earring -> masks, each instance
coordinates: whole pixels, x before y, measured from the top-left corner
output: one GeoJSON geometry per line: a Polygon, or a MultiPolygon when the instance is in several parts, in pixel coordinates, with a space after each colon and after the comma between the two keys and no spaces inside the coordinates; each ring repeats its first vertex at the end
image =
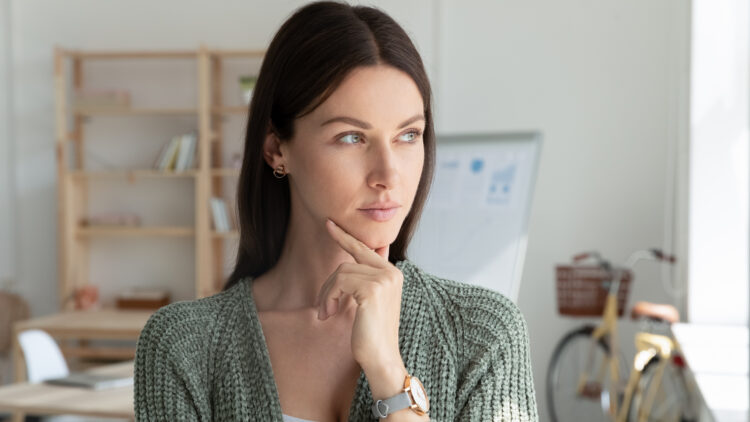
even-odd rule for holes
{"type": "Polygon", "coordinates": [[[273,173],[276,178],[283,178],[286,174],[284,171],[284,166],[283,164],[274,169],[273,173]]]}

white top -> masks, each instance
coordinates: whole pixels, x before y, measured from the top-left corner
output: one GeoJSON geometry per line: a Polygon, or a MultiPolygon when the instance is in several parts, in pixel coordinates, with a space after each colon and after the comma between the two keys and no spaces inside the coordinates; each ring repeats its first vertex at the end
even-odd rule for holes
{"type": "Polygon", "coordinates": [[[282,414],[284,422],[316,422],[310,420],[298,418],[284,414],[282,414]]]}

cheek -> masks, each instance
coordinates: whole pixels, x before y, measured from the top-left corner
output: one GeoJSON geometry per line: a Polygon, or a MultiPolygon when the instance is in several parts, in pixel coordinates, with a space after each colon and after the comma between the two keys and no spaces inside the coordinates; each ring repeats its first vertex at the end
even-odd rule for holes
{"type": "Polygon", "coordinates": [[[323,208],[333,210],[350,207],[356,199],[356,195],[359,184],[364,176],[362,174],[362,166],[352,160],[337,159],[336,157],[326,157],[319,160],[310,160],[305,170],[305,184],[308,192],[312,195],[310,199],[323,208]]]}

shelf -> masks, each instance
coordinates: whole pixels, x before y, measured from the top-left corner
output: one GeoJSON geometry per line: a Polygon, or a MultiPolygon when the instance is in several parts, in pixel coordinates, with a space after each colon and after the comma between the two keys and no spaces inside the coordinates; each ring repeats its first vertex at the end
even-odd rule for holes
{"type": "Polygon", "coordinates": [[[219,49],[209,49],[208,51],[210,55],[214,56],[218,56],[224,58],[261,58],[265,56],[267,50],[251,50],[219,49]]]}
{"type": "MultiPolygon", "coordinates": [[[[198,114],[198,109],[192,108],[137,108],[123,107],[119,108],[113,107],[104,107],[100,108],[74,108],[73,113],[83,116],[112,115],[185,115],[198,114]]],[[[211,110],[213,114],[248,114],[248,106],[241,106],[214,106],[211,110]]]]}
{"type": "Polygon", "coordinates": [[[213,168],[215,169],[211,169],[211,175],[214,177],[238,177],[240,173],[240,169],[230,168],[213,168]]]}
{"type": "Polygon", "coordinates": [[[144,58],[197,58],[197,50],[182,50],[160,51],[139,50],[127,51],[89,51],[65,50],[61,49],[62,53],[75,59],[121,59],[144,58]]]}
{"type": "Polygon", "coordinates": [[[241,129],[229,124],[248,117],[249,106],[237,95],[224,98],[223,88],[228,69],[238,66],[253,72],[266,55],[266,49],[212,48],[202,44],[194,49],[151,50],[148,45],[132,50],[104,49],[100,50],[54,47],[55,132],[58,191],[61,197],[57,211],[60,256],[59,301],[61,310],[72,310],[69,299],[77,286],[84,285],[91,275],[89,240],[106,239],[117,242],[128,238],[137,242],[136,249],[144,241],[155,241],[165,238],[191,241],[194,251],[191,262],[195,275],[193,282],[197,298],[216,292],[215,277],[240,236],[238,230],[219,232],[213,230],[211,197],[229,197],[235,194],[231,189],[239,180],[241,169],[231,167],[236,161],[221,162],[224,157],[233,156],[239,145],[229,143],[244,137],[241,129]],[[148,195],[142,211],[157,210],[156,204],[149,206],[150,202],[160,200],[161,192],[174,194],[163,198],[175,201],[187,195],[189,211],[195,216],[187,221],[169,217],[149,225],[88,225],[80,217],[87,214],[89,196],[98,194],[97,183],[116,190],[134,186],[160,184],[159,190],[148,195]],[[143,148],[142,156],[152,156],[159,143],[162,151],[177,131],[195,130],[198,135],[195,160],[191,168],[180,171],[154,169],[150,160],[133,163],[118,161],[108,165],[89,162],[86,147],[95,144],[97,148],[108,149],[112,157],[125,159],[128,155],[120,154],[120,148],[143,148]],[[156,95],[146,86],[139,85],[140,90],[132,89],[134,83],[141,83],[130,74],[101,69],[111,81],[103,86],[89,83],[90,73],[86,66],[105,62],[138,66],[156,71],[153,77],[169,81],[173,74],[156,65],[161,62],[179,67],[186,66],[197,77],[182,81],[177,92],[195,92],[195,98],[186,100],[169,94],[156,95]],[[138,137],[141,129],[155,132],[153,141],[112,146],[99,131],[88,131],[87,123],[101,121],[101,125],[118,124],[123,119],[153,122],[139,130],[138,137]],[[79,89],[92,87],[132,91],[133,101],[122,99],[109,104],[75,96],[79,89]],[[141,102],[135,94],[141,92],[145,95],[141,102]]]}
{"type": "Polygon", "coordinates": [[[141,178],[193,178],[198,174],[198,170],[194,169],[185,170],[180,172],[176,171],[166,171],[141,169],[139,170],[114,170],[96,171],[74,170],[69,172],[70,176],[75,179],[94,179],[117,178],[132,178],[136,177],[141,178]]]}
{"type": "MultiPolygon", "coordinates": [[[[197,115],[199,110],[192,108],[116,108],[78,108],[73,110],[73,113],[83,116],[101,116],[154,115],[197,115]]],[[[216,106],[211,109],[213,115],[226,114],[238,114],[242,115],[248,113],[248,106],[216,106]]]]}
{"type": "Polygon", "coordinates": [[[126,227],[108,226],[99,227],[79,226],[77,229],[77,235],[90,237],[99,236],[194,236],[194,229],[191,227],[184,227],[176,226],[172,227],[166,226],[142,227],[126,227]]]}
{"type": "MultiPolygon", "coordinates": [[[[63,142],[68,141],[76,141],[78,140],[76,134],[74,133],[69,132],[66,136],[66,137],[62,139],[63,142]]],[[[208,140],[214,141],[218,140],[218,134],[215,132],[209,131],[208,134],[208,140]]]]}
{"type": "Polygon", "coordinates": [[[116,108],[112,107],[112,108],[103,107],[101,108],[74,108],[72,113],[83,116],[117,116],[121,115],[125,116],[130,115],[134,116],[139,115],[198,115],[198,109],[192,108],[132,108],[128,107],[116,108]]]}
{"type": "MultiPolygon", "coordinates": [[[[195,59],[200,55],[200,50],[183,50],[161,51],[140,50],[124,51],[84,51],[60,49],[61,53],[74,59],[128,59],[149,58],[162,59],[166,58],[187,59],[195,59]]],[[[262,58],[266,54],[266,50],[226,49],[206,49],[205,51],[211,56],[223,58],[262,58]]]]}
{"type": "MultiPolygon", "coordinates": [[[[193,168],[188,170],[181,171],[166,171],[139,169],[133,170],[108,170],[100,171],[70,170],[69,175],[74,179],[100,179],[123,178],[194,178],[198,176],[199,170],[193,168]]],[[[240,173],[240,169],[230,168],[213,168],[210,171],[212,177],[238,177],[240,173]]]]}
{"type": "Polygon", "coordinates": [[[220,232],[212,231],[212,237],[215,238],[239,238],[239,232],[236,230],[232,230],[228,232],[220,232]]]}
{"type": "Polygon", "coordinates": [[[213,114],[244,114],[248,113],[248,106],[216,106],[212,108],[213,114]]]}

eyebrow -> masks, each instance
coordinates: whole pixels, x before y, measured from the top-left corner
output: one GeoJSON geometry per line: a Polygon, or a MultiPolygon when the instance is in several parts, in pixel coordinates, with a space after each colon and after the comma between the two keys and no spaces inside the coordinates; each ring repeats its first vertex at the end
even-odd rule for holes
{"type": "MultiPolygon", "coordinates": [[[[351,117],[345,116],[339,116],[327,120],[320,125],[322,126],[334,122],[338,121],[350,124],[365,129],[370,129],[372,126],[368,123],[351,117]]],[[[419,120],[425,120],[424,115],[419,113],[404,121],[398,128],[399,129],[403,128],[412,123],[419,120]]]]}

